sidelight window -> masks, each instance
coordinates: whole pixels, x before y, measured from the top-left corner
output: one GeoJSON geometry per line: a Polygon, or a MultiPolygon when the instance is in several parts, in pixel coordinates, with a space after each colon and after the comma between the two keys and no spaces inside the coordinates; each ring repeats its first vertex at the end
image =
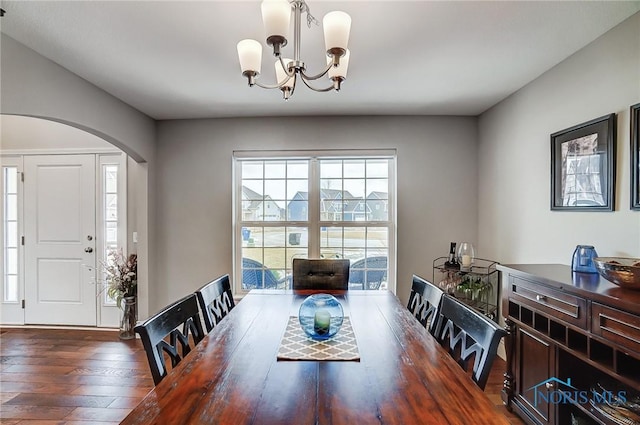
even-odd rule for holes
{"type": "Polygon", "coordinates": [[[19,298],[18,273],[19,265],[19,255],[18,204],[18,168],[11,166],[2,167],[3,197],[3,244],[4,248],[3,257],[3,302],[17,302],[19,298]]]}

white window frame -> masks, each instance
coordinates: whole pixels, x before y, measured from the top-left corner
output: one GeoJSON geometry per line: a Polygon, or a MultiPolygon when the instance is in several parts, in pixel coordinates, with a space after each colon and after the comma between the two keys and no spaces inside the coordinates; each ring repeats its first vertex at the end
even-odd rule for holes
{"type": "Polygon", "coordinates": [[[0,276],[2,276],[2,283],[0,286],[0,323],[5,324],[24,324],[24,310],[22,307],[22,301],[24,298],[24,246],[21,242],[21,238],[24,234],[23,227],[23,183],[21,178],[23,170],[23,160],[22,156],[17,156],[1,155],[0,160],[1,170],[5,167],[15,167],[18,174],[17,200],[18,248],[18,274],[17,278],[18,290],[18,297],[16,301],[4,301],[5,297],[5,284],[4,280],[5,274],[4,265],[5,261],[4,232],[4,172],[0,172],[0,187],[2,187],[2,208],[0,208],[0,219],[2,223],[0,227],[0,238],[3,242],[2,257],[2,261],[0,261],[0,276]]]}
{"type": "Polygon", "coordinates": [[[283,223],[288,227],[308,227],[308,258],[320,258],[320,230],[322,226],[341,227],[362,227],[362,221],[320,221],[320,213],[319,196],[311,196],[311,194],[320,194],[320,186],[319,165],[312,166],[311,162],[317,163],[319,159],[389,159],[389,165],[388,182],[389,186],[388,203],[388,221],[369,222],[366,227],[382,227],[388,229],[388,276],[387,289],[394,293],[396,292],[396,273],[397,227],[396,204],[397,194],[396,180],[396,170],[397,154],[395,149],[375,149],[371,150],[324,150],[302,151],[234,151],[233,156],[232,196],[233,210],[233,247],[234,293],[240,297],[248,292],[242,289],[242,253],[242,227],[253,225],[248,221],[243,221],[242,212],[242,174],[241,169],[243,160],[253,159],[260,160],[289,160],[302,159],[310,161],[309,176],[308,222],[284,221],[271,222],[267,221],[254,223],[261,227],[282,227],[283,223]]]}
{"type": "MultiPolygon", "coordinates": [[[[98,282],[104,282],[103,274],[103,267],[99,266],[106,263],[106,250],[107,246],[105,229],[106,223],[105,187],[104,166],[114,165],[118,166],[117,199],[118,210],[117,239],[118,249],[122,249],[124,254],[128,255],[127,244],[127,155],[123,153],[116,154],[97,154],[96,181],[96,246],[97,276],[98,282]]],[[[118,326],[120,310],[115,302],[111,302],[107,299],[104,285],[97,285],[98,290],[104,292],[98,296],[98,312],[97,323],[101,326],[111,327],[118,326]]]]}

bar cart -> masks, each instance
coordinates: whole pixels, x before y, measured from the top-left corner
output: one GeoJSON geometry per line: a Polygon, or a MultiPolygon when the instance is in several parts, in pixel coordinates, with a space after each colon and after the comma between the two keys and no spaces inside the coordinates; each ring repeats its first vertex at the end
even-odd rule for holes
{"type": "Polygon", "coordinates": [[[500,297],[500,289],[499,274],[496,268],[498,262],[491,260],[476,258],[469,267],[449,267],[447,263],[448,257],[438,257],[433,262],[433,283],[439,287],[446,293],[451,295],[480,312],[492,320],[498,322],[498,304],[500,297]]]}

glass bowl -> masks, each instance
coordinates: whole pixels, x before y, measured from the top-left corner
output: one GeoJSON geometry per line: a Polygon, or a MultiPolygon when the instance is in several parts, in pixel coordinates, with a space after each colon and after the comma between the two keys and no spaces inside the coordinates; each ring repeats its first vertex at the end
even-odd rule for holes
{"type": "Polygon", "coordinates": [[[608,281],[625,288],[640,290],[640,259],[619,257],[595,257],[593,261],[599,274],[608,281]]]}
{"type": "Polygon", "coordinates": [[[343,323],[344,317],[343,307],[333,295],[321,293],[322,294],[314,294],[306,298],[301,305],[299,311],[299,322],[304,332],[310,337],[316,340],[325,340],[334,336],[339,330],[343,323]]]}

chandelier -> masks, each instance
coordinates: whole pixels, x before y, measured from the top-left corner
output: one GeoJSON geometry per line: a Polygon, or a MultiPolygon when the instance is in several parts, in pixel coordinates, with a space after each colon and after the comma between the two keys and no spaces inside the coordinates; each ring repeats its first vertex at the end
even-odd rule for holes
{"type": "Polygon", "coordinates": [[[305,63],[300,60],[300,38],[301,16],[303,12],[307,14],[307,23],[309,28],[313,22],[318,26],[318,21],[310,14],[308,6],[304,0],[264,0],[261,5],[262,15],[266,36],[266,44],[273,47],[273,54],[277,59],[275,63],[276,77],[276,84],[271,85],[259,83],[258,78],[261,70],[262,54],[262,46],[257,40],[247,39],[240,41],[237,45],[238,54],[242,73],[247,79],[250,87],[256,85],[263,88],[272,89],[278,88],[282,91],[284,100],[288,100],[294,93],[297,81],[301,80],[307,87],[316,92],[326,92],[334,89],[338,92],[346,76],[350,54],[347,47],[351,23],[351,17],[343,11],[335,11],[327,13],[323,19],[324,36],[327,58],[327,66],[323,71],[315,75],[306,74],[305,63]],[[294,18],[293,59],[283,58],[281,54],[281,48],[287,45],[292,9],[294,18]],[[331,82],[330,86],[323,88],[313,87],[310,82],[320,79],[326,74],[331,82]]]}

